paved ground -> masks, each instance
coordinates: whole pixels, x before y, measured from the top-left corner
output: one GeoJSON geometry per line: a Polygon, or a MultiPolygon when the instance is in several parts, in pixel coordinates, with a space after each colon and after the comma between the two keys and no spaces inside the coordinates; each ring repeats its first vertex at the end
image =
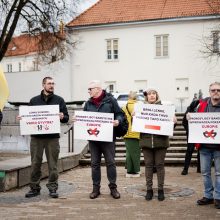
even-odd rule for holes
{"type": "MultiPolygon", "coordinates": [[[[203,206],[203,207],[195,205],[196,200],[202,197],[203,193],[202,179],[200,174],[196,173],[196,168],[191,168],[188,176],[180,176],[181,167],[166,167],[166,184],[165,188],[166,194],[166,200],[160,203],[155,196],[152,201],[146,201],[143,196],[145,193],[145,179],[143,173],[140,178],[125,178],[125,171],[123,167],[118,167],[118,188],[121,193],[121,199],[117,200],[113,199],[109,194],[109,190],[107,186],[105,167],[102,168],[102,186],[101,191],[102,195],[97,199],[93,200],[89,199],[89,194],[92,189],[91,180],[91,174],[90,167],[79,167],[60,175],[60,187],[59,191],[60,195],[60,199],[52,199],[48,197],[48,193],[45,187],[46,181],[42,181],[42,192],[40,196],[32,199],[28,199],[24,198],[25,191],[28,191],[28,187],[4,193],[0,193],[0,220],[31,219],[45,219],[49,220],[64,219],[124,219],[128,220],[133,219],[200,219],[220,219],[220,210],[214,208],[214,205],[203,206]]],[[[142,167],[142,174],[145,168],[142,167]]],[[[154,178],[156,181],[156,174],[154,178]]]]}

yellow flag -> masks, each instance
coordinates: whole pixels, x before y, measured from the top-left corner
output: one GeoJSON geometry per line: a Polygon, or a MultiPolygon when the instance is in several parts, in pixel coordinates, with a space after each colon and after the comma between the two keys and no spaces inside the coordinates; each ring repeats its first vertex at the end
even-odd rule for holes
{"type": "Polygon", "coordinates": [[[3,108],[9,96],[9,91],[7,82],[5,76],[3,72],[3,69],[1,65],[0,66],[0,110],[3,110],[3,108]]]}

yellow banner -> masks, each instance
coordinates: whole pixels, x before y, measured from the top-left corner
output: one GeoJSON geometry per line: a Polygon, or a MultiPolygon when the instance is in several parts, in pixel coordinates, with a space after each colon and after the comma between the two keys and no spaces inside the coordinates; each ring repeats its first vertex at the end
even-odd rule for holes
{"type": "Polygon", "coordinates": [[[8,86],[3,70],[2,66],[0,64],[0,110],[3,110],[3,108],[9,96],[9,90],[8,86]]]}

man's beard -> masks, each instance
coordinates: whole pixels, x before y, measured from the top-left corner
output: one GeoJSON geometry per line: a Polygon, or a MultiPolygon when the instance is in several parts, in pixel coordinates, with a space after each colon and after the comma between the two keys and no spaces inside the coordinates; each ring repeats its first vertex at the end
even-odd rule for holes
{"type": "Polygon", "coordinates": [[[49,94],[53,94],[54,90],[50,91],[51,90],[46,90],[45,88],[45,92],[47,92],[49,94]]]}

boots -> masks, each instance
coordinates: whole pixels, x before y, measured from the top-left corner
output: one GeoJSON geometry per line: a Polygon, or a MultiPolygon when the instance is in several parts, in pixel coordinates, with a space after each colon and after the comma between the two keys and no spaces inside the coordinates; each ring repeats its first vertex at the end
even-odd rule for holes
{"type": "Polygon", "coordinates": [[[113,198],[115,199],[119,199],[120,198],[120,194],[117,190],[117,188],[110,188],[111,193],[110,193],[113,198]]]}
{"type": "Polygon", "coordinates": [[[153,196],[153,190],[151,189],[152,190],[147,190],[147,194],[146,194],[145,198],[147,201],[152,200],[153,196]]]}
{"type": "Polygon", "coordinates": [[[93,186],[93,190],[91,194],[90,192],[90,199],[94,199],[98,197],[100,194],[100,187],[96,186],[93,186]]]}
{"type": "Polygon", "coordinates": [[[162,189],[163,190],[158,190],[158,199],[159,201],[163,201],[165,198],[164,194],[164,190],[162,189]]]}

